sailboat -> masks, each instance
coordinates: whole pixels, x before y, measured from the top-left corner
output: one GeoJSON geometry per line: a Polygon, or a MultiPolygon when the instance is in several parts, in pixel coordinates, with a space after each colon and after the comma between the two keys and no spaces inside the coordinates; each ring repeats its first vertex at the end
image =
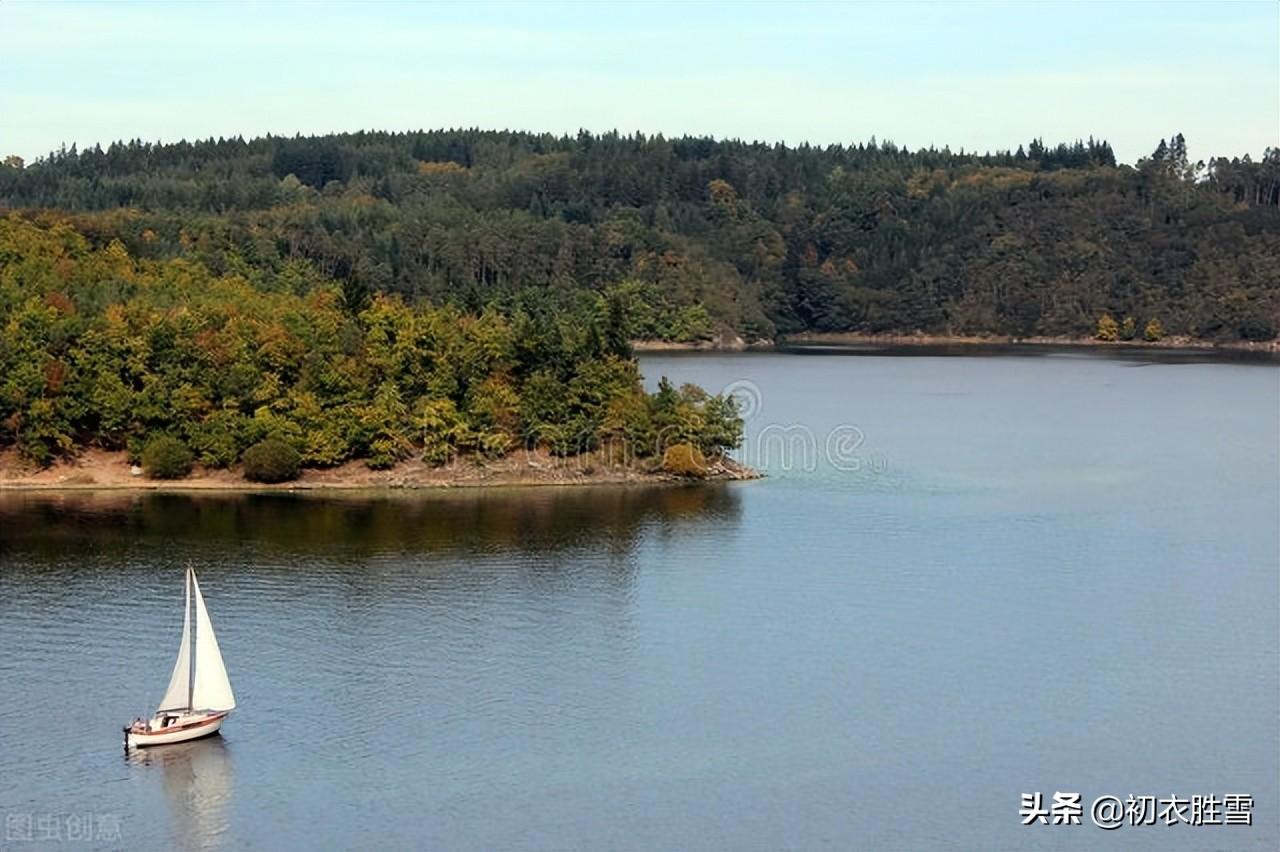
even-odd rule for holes
{"type": "Polygon", "coordinates": [[[181,742],[217,733],[236,703],[209,616],[193,568],[187,567],[186,574],[183,632],[177,658],[167,688],[156,712],[149,720],[138,719],[124,728],[126,749],[181,742]]]}

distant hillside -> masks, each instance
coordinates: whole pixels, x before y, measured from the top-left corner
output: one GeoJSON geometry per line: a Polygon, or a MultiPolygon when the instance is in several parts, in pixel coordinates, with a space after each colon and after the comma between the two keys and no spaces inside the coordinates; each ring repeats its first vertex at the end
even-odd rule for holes
{"type": "Polygon", "coordinates": [[[380,290],[475,309],[531,297],[572,300],[580,289],[621,294],[636,337],[697,339],[728,330],[753,339],[806,330],[950,334],[1091,335],[1104,313],[1115,317],[1121,335],[1141,332],[1153,318],[1167,333],[1210,339],[1272,340],[1280,330],[1280,149],[1269,149],[1262,160],[1218,158],[1206,164],[1189,164],[1180,134],[1133,167],[1116,164],[1109,144],[1093,140],[1048,148],[1039,142],[986,156],[931,149],[912,152],[884,142],[822,148],[609,134],[568,136],[461,130],[149,144],[140,142],[57,152],[25,168],[13,157],[0,170],[0,204],[37,218],[36,207],[68,211],[76,228],[101,247],[116,239],[137,259],[191,257],[216,274],[239,273],[264,290],[305,289],[311,280],[338,279],[349,308],[358,309],[380,290]]]}

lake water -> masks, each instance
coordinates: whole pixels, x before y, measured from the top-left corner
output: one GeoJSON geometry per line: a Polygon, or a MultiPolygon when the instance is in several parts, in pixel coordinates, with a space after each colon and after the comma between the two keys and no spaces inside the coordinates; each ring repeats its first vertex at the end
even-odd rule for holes
{"type": "Polygon", "coordinates": [[[768,480],[715,486],[565,489],[338,496],[0,495],[0,800],[5,848],[715,849],[1278,848],[1280,837],[1280,371],[1272,364],[1157,362],[1079,354],[986,357],[757,355],[644,357],[644,373],[736,392],[750,414],[743,460],[766,467],[768,480]],[[125,758],[119,726],[154,707],[169,675],[180,629],[183,562],[195,562],[240,705],[220,737],[125,758]],[[1192,796],[1253,795],[1253,826],[1124,826],[1108,833],[1090,824],[1089,804],[1100,795],[1192,796]],[[1020,825],[1021,794],[1080,792],[1084,825],[1020,825]]]}

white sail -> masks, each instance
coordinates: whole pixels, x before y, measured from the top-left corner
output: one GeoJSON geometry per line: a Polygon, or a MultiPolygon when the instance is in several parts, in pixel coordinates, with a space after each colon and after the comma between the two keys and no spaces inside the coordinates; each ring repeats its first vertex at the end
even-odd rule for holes
{"type": "Polygon", "coordinates": [[[196,613],[196,640],[194,684],[191,695],[191,709],[223,711],[229,711],[236,706],[229,679],[196,578],[193,571],[191,577],[196,613]]]}
{"type": "Polygon", "coordinates": [[[191,609],[190,605],[192,574],[188,568],[185,591],[183,629],[179,651],[168,686],[161,700],[158,711],[187,709],[189,695],[190,671],[191,609]]]}

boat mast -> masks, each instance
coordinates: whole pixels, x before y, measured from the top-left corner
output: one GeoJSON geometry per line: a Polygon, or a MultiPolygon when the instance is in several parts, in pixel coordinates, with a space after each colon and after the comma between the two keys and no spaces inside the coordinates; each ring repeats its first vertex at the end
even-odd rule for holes
{"type": "Polygon", "coordinates": [[[186,601],[187,610],[183,615],[189,619],[191,634],[189,661],[188,701],[187,708],[189,712],[193,710],[193,696],[195,677],[197,627],[193,612],[192,589],[192,581],[193,571],[189,564],[186,575],[187,588],[186,601]]]}

